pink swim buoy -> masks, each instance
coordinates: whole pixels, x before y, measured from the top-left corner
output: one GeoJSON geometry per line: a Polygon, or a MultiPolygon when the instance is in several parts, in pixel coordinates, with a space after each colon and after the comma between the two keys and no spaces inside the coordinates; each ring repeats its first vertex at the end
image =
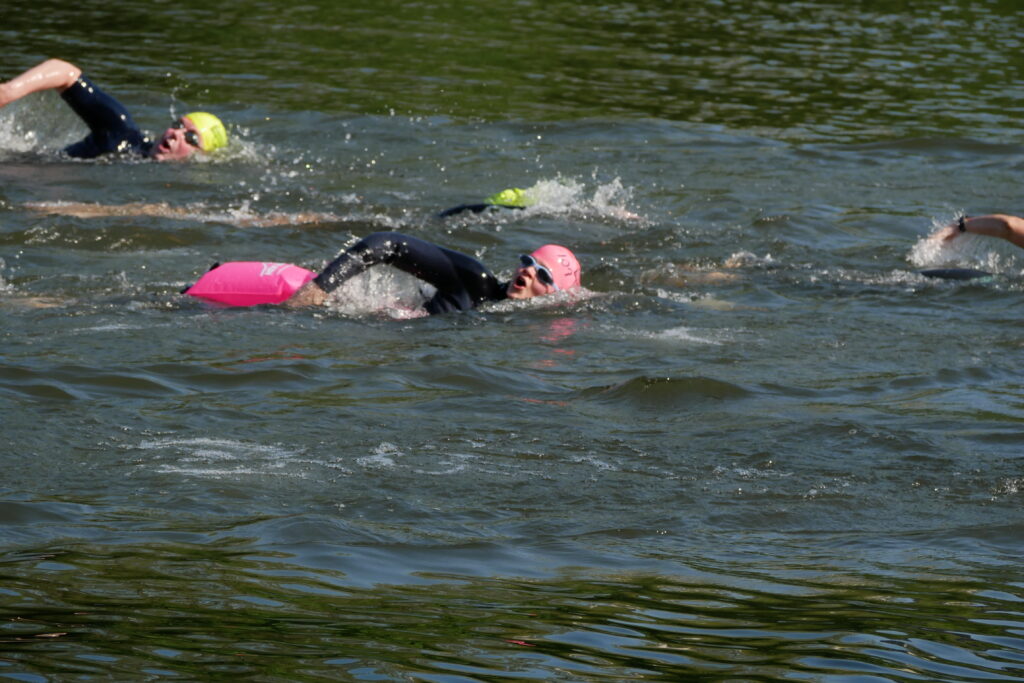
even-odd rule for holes
{"type": "Polygon", "coordinates": [[[214,266],[193,285],[184,290],[184,294],[208,301],[231,306],[250,306],[262,304],[277,304],[285,301],[300,288],[316,276],[313,272],[292,264],[269,262],[229,262],[214,266]]]}

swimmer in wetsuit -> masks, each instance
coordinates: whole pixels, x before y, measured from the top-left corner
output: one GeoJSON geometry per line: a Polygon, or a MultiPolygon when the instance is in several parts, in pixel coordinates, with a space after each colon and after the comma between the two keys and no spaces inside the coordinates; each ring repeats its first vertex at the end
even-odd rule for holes
{"type": "Polygon", "coordinates": [[[505,283],[499,282],[489,269],[472,257],[411,236],[395,232],[379,232],[362,239],[327,265],[319,275],[296,292],[285,304],[292,307],[323,304],[330,293],[346,281],[375,265],[384,264],[398,268],[434,286],[437,292],[423,307],[430,314],[473,309],[483,303],[507,299],[525,299],[580,287],[580,264],[570,250],[558,245],[548,244],[520,258],[520,263],[512,279],[505,283]]]}
{"type": "Polygon", "coordinates": [[[507,188],[486,198],[480,203],[463,204],[444,210],[438,214],[438,218],[447,218],[467,211],[478,214],[485,211],[505,209],[518,210],[528,208],[536,203],[536,199],[525,190],[518,188],[507,188]]]}
{"type": "Polygon", "coordinates": [[[86,138],[65,148],[64,152],[73,158],[93,158],[110,153],[131,154],[164,161],[185,159],[197,153],[209,153],[227,144],[227,133],[221,121],[214,115],[204,112],[194,112],[182,116],[167,129],[158,141],[154,142],[137,127],[127,109],[118,101],[98,88],[77,66],[59,59],[49,59],[6,82],[0,83],[0,108],[34,92],[52,89],[58,91],[64,100],[89,128],[90,132],[86,138]]]}

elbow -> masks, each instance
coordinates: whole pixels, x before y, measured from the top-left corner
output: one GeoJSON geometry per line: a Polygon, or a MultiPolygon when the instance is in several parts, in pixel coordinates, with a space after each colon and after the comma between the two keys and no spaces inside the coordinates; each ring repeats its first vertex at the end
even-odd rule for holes
{"type": "Polygon", "coordinates": [[[47,72],[55,74],[58,84],[56,89],[62,92],[73,85],[78,80],[82,73],[81,69],[72,63],[56,58],[52,58],[43,63],[47,72]]]}

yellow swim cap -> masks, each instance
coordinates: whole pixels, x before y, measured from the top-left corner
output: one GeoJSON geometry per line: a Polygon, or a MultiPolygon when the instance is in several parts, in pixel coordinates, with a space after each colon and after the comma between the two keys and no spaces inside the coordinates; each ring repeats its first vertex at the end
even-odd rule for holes
{"type": "Polygon", "coordinates": [[[228,141],[226,129],[218,117],[206,112],[193,112],[187,114],[182,118],[188,118],[195,126],[200,134],[201,147],[204,152],[210,152],[225,146],[228,141]]]}
{"type": "Polygon", "coordinates": [[[528,197],[525,190],[518,188],[508,188],[492,195],[485,199],[486,203],[491,204],[524,208],[533,205],[536,201],[532,198],[528,197]]]}

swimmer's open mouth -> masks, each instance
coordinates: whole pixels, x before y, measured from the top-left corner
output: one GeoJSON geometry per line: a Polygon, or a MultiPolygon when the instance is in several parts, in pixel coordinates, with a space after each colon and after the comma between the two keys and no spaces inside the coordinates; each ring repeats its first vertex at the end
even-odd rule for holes
{"type": "Polygon", "coordinates": [[[521,275],[516,277],[515,282],[515,286],[521,288],[525,288],[527,283],[521,275]]]}

